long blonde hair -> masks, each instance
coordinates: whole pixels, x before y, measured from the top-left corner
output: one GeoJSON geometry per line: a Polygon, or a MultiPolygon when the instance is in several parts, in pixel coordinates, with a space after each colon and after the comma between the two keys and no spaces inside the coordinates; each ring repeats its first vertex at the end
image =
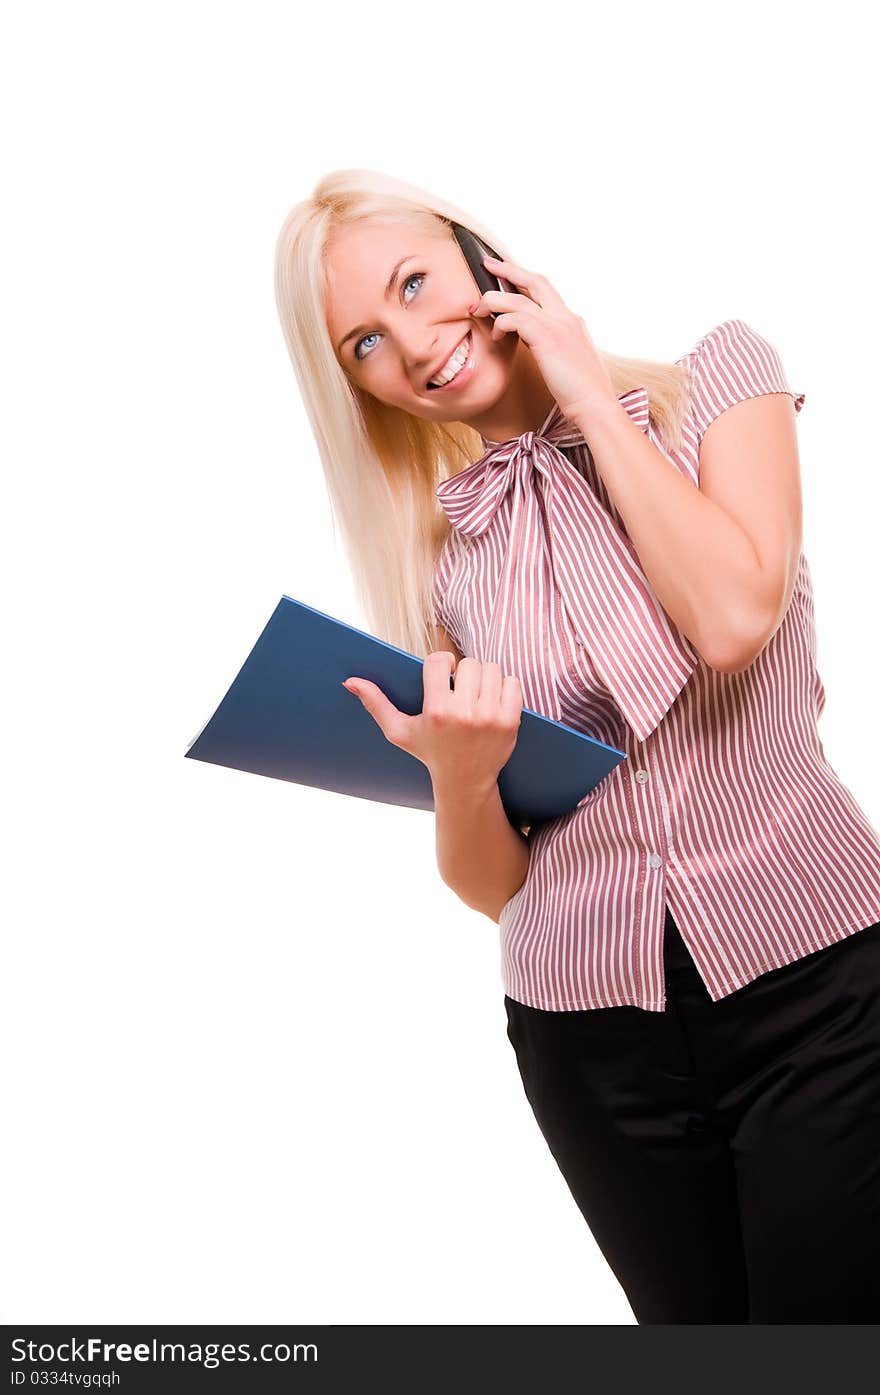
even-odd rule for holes
{"type": "MultiPolygon", "coordinates": [[[[434,493],[438,484],[478,458],[484,452],[480,433],[462,423],[428,421],[378,401],[350,379],[336,358],[325,317],[325,255],[331,236],[340,227],[363,220],[405,223],[428,235],[450,237],[449,219],[466,227],[513,262],[513,252],[495,231],[452,203],[386,174],[362,169],[330,171],[318,181],[311,196],[292,207],[276,239],[275,294],[281,326],[323,466],[334,522],[338,526],[369,630],[382,639],[421,657],[438,647],[431,600],[434,566],[451,527],[434,493]]],[[[667,448],[679,449],[688,382],[683,366],[599,352],[618,395],[638,385],[649,392],[651,420],[667,448]]]]}

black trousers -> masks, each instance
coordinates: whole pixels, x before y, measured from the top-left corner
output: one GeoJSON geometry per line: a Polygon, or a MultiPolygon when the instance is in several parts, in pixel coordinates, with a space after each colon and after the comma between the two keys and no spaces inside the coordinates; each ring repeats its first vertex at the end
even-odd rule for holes
{"type": "Polygon", "coordinates": [[[758,978],[719,1002],[712,1002],[667,907],[664,944],[667,1002],[663,1014],[628,1006],[572,1011],[545,1011],[504,998],[510,1039],[529,1103],[547,1143],[600,1249],[624,1290],[638,1323],[880,1323],[880,922],[758,978]]]}

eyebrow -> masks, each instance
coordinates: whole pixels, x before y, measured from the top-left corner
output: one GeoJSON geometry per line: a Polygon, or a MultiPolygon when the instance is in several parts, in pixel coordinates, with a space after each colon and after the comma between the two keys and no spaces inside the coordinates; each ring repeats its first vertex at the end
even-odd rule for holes
{"type": "MultiPolygon", "coordinates": [[[[392,291],[399,272],[403,264],[418,254],[407,254],[393,267],[384,291],[384,296],[387,300],[392,291]]],[[[344,345],[352,338],[365,331],[367,327],[363,325],[359,325],[347,333],[338,343],[337,350],[340,354],[344,345]]]]}

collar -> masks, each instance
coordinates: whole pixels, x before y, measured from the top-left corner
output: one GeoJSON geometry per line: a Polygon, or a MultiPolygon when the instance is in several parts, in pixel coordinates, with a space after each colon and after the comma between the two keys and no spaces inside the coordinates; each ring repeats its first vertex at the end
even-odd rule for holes
{"type": "MultiPolygon", "coordinates": [[[[538,431],[528,431],[505,442],[493,442],[480,436],[487,450],[476,461],[439,485],[435,493],[451,522],[459,531],[470,536],[478,536],[485,531],[513,482],[517,460],[529,462],[545,473],[556,456],[565,464],[558,447],[587,444],[581,430],[563,414],[555,401],[538,431]],[[552,453],[546,447],[557,447],[552,453]]],[[[645,387],[635,387],[617,399],[637,425],[647,434],[649,421],[649,397],[645,387]]]]}

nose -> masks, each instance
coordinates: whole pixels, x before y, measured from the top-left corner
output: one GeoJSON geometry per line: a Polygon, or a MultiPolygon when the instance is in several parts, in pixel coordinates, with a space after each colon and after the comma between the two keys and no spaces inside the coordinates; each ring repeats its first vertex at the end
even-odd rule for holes
{"type": "Polygon", "coordinates": [[[421,377],[434,362],[439,352],[439,338],[437,333],[421,327],[406,325],[401,330],[398,336],[402,357],[408,373],[412,376],[421,377]]]}
{"type": "Polygon", "coordinates": [[[422,341],[409,352],[403,352],[409,375],[420,382],[428,372],[438,356],[437,341],[435,337],[429,342],[422,341]]]}

